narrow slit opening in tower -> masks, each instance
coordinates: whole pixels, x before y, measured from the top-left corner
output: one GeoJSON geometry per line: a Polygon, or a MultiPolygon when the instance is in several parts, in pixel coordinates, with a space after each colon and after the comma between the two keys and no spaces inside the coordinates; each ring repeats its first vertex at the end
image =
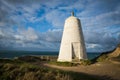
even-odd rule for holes
{"type": "Polygon", "coordinates": [[[79,43],[78,42],[74,42],[73,44],[72,42],[72,61],[79,61],[79,43]]]}

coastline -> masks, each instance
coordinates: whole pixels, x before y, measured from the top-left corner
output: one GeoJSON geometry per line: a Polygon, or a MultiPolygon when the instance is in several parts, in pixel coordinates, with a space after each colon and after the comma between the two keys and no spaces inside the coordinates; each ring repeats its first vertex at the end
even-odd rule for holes
{"type": "Polygon", "coordinates": [[[104,54],[104,53],[97,57],[91,60],[80,60],[80,62],[57,62],[57,56],[53,55],[35,56],[25,56],[17,57],[9,59],[0,59],[0,79],[3,80],[3,79],[6,80],[26,80],[120,80],[119,78],[120,70],[120,57],[119,53],[120,51],[120,47],[118,47],[110,53],[109,52],[104,54]]]}
{"type": "Polygon", "coordinates": [[[58,56],[47,56],[49,57],[45,56],[25,56],[23,57],[19,57],[15,59],[0,59],[0,65],[1,69],[0,70],[1,74],[0,77],[1,77],[5,76],[3,75],[7,73],[10,75],[7,77],[6,75],[7,79],[8,77],[12,75],[7,72],[7,71],[3,72],[1,71],[4,71],[4,69],[9,69],[11,70],[7,70],[11,72],[15,71],[16,74],[12,73],[14,77],[11,78],[13,78],[18,75],[19,75],[19,73],[23,72],[23,71],[25,68],[28,69],[26,73],[26,71],[18,78],[22,78],[23,79],[27,74],[28,76],[29,74],[28,79],[25,80],[34,80],[39,77],[38,75],[37,77],[33,74],[38,74],[36,71],[42,70],[43,72],[40,72],[39,74],[40,75],[40,73],[44,73],[44,74],[45,75],[49,74],[51,76],[49,77],[49,76],[43,76],[44,79],[41,80],[47,80],[50,78],[51,80],[57,80],[56,76],[58,76],[59,78],[59,80],[63,80],[63,79],[66,80],[76,80],[76,78],[80,80],[110,80],[119,80],[120,69],[119,68],[120,64],[113,63],[108,61],[102,62],[98,62],[93,64],[87,65],[83,65],[67,66],[59,66],[54,64],[50,64],[49,62],[53,62],[56,61],[56,57],[58,56]],[[17,69],[21,72],[17,73],[16,73],[16,69],[17,69]],[[32,77],[33,75],[33,79],[30,79],[30,73],[32,77]],[[53,78],[55,79],[51,79],[50,77],[55,77],[53,78]],[[47,73],[45,72],[44,72],[44,70],[46,71],[47,69],[47,73]],[[62,79],[60,78],[60,74],[62,77],[62,79]],[[21,67],[23,67],[22,71],[21,68],[21,67]],[[32,75],[31,72],[33,73],[32,75]],[[48,73],[51,72],[50,74],[48,73]],[[55,73],[57,74],[54,74],[55,73]]]}
{"type": "MultiPolygon", "coordinates": [[[[50,51],[41,51],[43,52],[39,51],[31,51],[33,52],[29,51],[1,51],[0,54],[0,58],[11,58],[11,59],[15,57],[19,57],[28,56],[58,56],[58,54],[59,52],[52,51],[54,52],[50,51]]],[[[98,56],[99,55],[101,54],[99,53],[92,53],[88,52],[87,55],[88,55],[88,59],[92,59],[98,56]]]]}

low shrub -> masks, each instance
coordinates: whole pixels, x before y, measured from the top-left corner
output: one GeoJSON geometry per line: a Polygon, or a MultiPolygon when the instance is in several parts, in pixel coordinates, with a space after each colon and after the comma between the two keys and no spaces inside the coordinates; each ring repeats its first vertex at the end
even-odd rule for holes
{"type": "Polygon", "coordinates": [[[107,60],[108,56],[104,54],[105,55],[100,56],[97,60],[99,62],[101,62],[107,60]]]}
{"type": "Polygon", "coordinates": [[[3,68],[8,71],[8,70],[12,70],[16,68],[16,65],[9,63],[5,63],[7,64],[4,64],[3,68]]]}
{"type": "Polygon", "coordinates": [[[51,64],[61,66],[71,67],[72,66],[77,66],[78,64],[77,63],[67,62],[62,62],[50,61],[52,62],[48,62],[51,64]]]}
{"type": "MultiPolygon", "coordinates": [[[[0,66],[0,80],[97,80],[96,76],[95,79],[93,76],[81,73],[77,73],[73,72],[64,71],[52,68],[49,68],[41,66],[34,65],[26,62],[21,64],[15,64],[17,63],[13,61],[13,63],[2,63],[0,66]]],[[[52,64],[56,64],[62,66],[74,66],[78,65],[78,63],[66,62],[55,62],[51,61],[50,63],[52,64]]],[[[81,61],[88,64],[90,62],[88,61],[81,61]]],[[[100,78],[99,80],[101,80],[100,78]]]]}
{"type": "Polygon", "coordinates": [[[92,64],[92,61],[90,60],[80,60],[80,64],[83,65],[88,65],[92,64]]]}

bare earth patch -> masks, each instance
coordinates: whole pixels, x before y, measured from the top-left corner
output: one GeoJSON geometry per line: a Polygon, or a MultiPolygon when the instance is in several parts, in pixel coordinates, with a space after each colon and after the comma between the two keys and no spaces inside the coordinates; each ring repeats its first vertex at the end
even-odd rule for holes
{"type": "Polygon", "coordinates": [[[87,66],[81,65],[73,67],[67,67],[54,65],[48,64],[46,63],[42,65],[49,67],[63,70],[68,71],[79,72],[86,73],[91,75],[95,75],[104,76],[102,77],[107,76],[108,76],[112,78],[114,80],[120,80],[120,64],[119,63],[115,63],[108,61],[103,61],[105,62],[100,62],[90,65],[87,66]]]}

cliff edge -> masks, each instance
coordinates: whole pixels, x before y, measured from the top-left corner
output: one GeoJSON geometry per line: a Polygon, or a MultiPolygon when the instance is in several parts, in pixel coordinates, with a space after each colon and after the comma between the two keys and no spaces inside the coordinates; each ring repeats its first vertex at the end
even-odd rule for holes
{"type": "Polygon", "coordinates": [[[120,56],[120,43],[117,48],[108,54],[108,56],[109,58],[118,57],[120,56]]]}
{"type": "Polygon", "coordinates": [[[120,62],[120,43],[114,50],[107,52],[100,53],[102,54],[100,55],[94,59],[93,60],[98,62],[101,61],[99,62],[107,60],[111,61],[120,62]]]}

